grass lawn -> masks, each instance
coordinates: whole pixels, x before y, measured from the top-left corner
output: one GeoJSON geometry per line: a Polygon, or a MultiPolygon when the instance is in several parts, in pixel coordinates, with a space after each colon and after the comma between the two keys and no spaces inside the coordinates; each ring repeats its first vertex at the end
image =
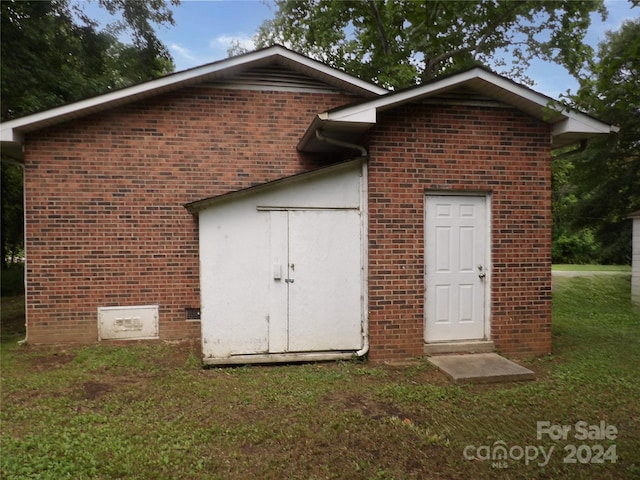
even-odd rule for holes
{"type": "Polygon", "coordinates": [[[324,363],[300,365],[201,369],[196,344],[146,344],[126,346],[45,347],[19,346],[17,331],[3,328],[1,394],[0,476],[4,479],[311,479],[460,479],[483,478],[544,479],[613,479],[640,478],[640,313],[632,311],[629,301],[630,277],[625,276],[561,278],[554,280],[554,354],[523,362],[539,376],[535,382],[477,386],[455,386],[423,360],[412,366],[376,366],[363,362],[324,363]],[[569,427],[566,438],[537,436],[537,422],[569,427]],[[595,437],[607,432],[609,438],[580,438],[583,426],[599,425],[586,431],[595,437]],[[500,461],[485,458],[500,451],[499,446],[508,449],[507,459],[500,461]]]}
{"type": "Polygon", "coordinates": [[[552,267],[552,271],[595,271],[612,272],[631,273],[631,265],[608,265],[576,264],[554,264],[552,267]]]}

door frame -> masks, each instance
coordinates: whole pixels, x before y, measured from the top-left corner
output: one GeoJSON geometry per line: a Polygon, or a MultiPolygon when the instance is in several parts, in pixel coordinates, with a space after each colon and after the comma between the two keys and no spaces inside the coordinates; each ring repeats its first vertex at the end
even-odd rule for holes
{"type": "Polygon", "coordinates": [[[484,341],[491,340],[491,301],[492,279],[492,255],[491,257],[492,245],[492,197],[491,192],[483,191],[432,190],[426,190],[424,196],[424,209],[423,220],[424,224],[423,235],[424,256],[423,260],[424,272],[423,331],[423,340],[425,344],[451,343],[462,342],[484,341]],[[428,294],[427,289],[426,241],[427,227],[427,198],[435,196],[464,197],[482,197],[485,201],[485,219],[486,223],[485,234],[485,270],[486,276],[484,280],[485,284],[484,295],[484,325],[483,332],[484,338],[476,340],[462,340],[438,341],[426,342],[428,324],[427,313],[427,298],[428,294]]]}

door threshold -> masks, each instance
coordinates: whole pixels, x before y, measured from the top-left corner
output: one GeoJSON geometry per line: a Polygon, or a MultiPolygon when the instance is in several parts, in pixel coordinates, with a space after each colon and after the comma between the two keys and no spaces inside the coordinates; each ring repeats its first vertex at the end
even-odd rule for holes
{"type": "Polygon", "coordinates": [[[465,341],[449,342],[427,343],[424,346],[424,353],[430,355],[453,353],[489,353],[495,350],[494,342],[489,340],[481,340],[477,341],[465,341]]]}

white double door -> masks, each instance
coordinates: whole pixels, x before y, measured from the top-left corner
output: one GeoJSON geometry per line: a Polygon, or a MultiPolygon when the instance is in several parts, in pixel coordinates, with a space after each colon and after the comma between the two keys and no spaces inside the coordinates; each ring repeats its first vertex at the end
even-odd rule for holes
{"type": "Polygon", "coordinates": [[[315,209],[297,210],[270,211],[272,274],[269,297],[269,353],[294,352],[359,350],[363,344],[362,321],[362,296],[361,223],[359,211],[355,209],[315,209]]]}
{"type": "Polygon", "coordinates": [[[487,199],[483,196],[427,195],[426,200],[425,237],[426,302],[425,309],[425,342],[476,340],[486,339],[488,335],[486,321],[485,304],[489,278],[487,266],[488,225],[487,218],[487,199]]]}

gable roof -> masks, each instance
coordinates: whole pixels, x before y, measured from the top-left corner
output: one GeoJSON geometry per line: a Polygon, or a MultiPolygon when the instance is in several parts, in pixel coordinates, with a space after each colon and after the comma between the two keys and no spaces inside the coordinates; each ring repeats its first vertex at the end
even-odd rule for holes
{"type": "MultiPolygon", "coordinates": [[[[340,90],[363,96],[376,96],[388,93],[385,89],[278,45],[263,49],[172,74],[94,97],[8,121],[0,124],[0,140],[2,144],[2,152],[18,159],[22,159],[23,134],[46,127],[157,95],[167,93],[184,87],[207,82],[216,82],[222,86],[235,77],[244,75],[246,80],[251,82],[251,76],[255,80],[257,73],[275,65],[284,67],[300,74],[299,81],[305,76],[340,90]]],[[[278,88],[278,78],[272,67],[269,80],[274,88],[278,88]]],[[[313,88],[315,82],[311,82],[305,87],[313,88]]]]}
{"type": "Polygon", "coordinates": [[[619,131],[618,127],[607,124],[587,115],[566,107],[553,99],[481,67],[475,67],[468,70],[445,77],[440,77],[424,84],[404,90],[337,108],[318,114],[298,144],[298,150],[313,152],[333,150],[339,148],[337,143],[342,142],[354,143],[368,130],[376,124],[378,113],[406,104],[431,100],[456,92],[460,92],[462,97],[456,101],[474,100],[474,94],[503,105],[511,106],[551,125],[551,148],[560,148],[596,136],[619,131]],[[332,146],[317,136],[338,140],[332,146]]]}
{"type": "Polygon", "coordinates": [[[567,108],[555,100],[481,67],[477,67],[404,90],[391,93],[385,89],[283,47],[277,45],[187,70],[73,103],[5,122],[0,125],[0,141],[2,153],[20,161],[23,157],[22,145],[24,134],[70,120],[196,84],[213,83],[221,87],[269,89],[290,88],[294,85],[307,90],[332,88],[371,98],[318,114],[313,120],[298,145],[298,150],[310,152],[324,152],[354,148],[366,155],[366,149],[355,144],[364,133],[376,124],[377,114],[407,103],[433,101],[453,92],[463,93],[456,101],[468,101],[469,93],[518,109],[551,125],[551,148],[559,148],[600,135],[618,131],[617,127],[602,122],[585,114],[567,108]],[[298,74],[296,78],[281,72],[283,68],[298,74]]]}

